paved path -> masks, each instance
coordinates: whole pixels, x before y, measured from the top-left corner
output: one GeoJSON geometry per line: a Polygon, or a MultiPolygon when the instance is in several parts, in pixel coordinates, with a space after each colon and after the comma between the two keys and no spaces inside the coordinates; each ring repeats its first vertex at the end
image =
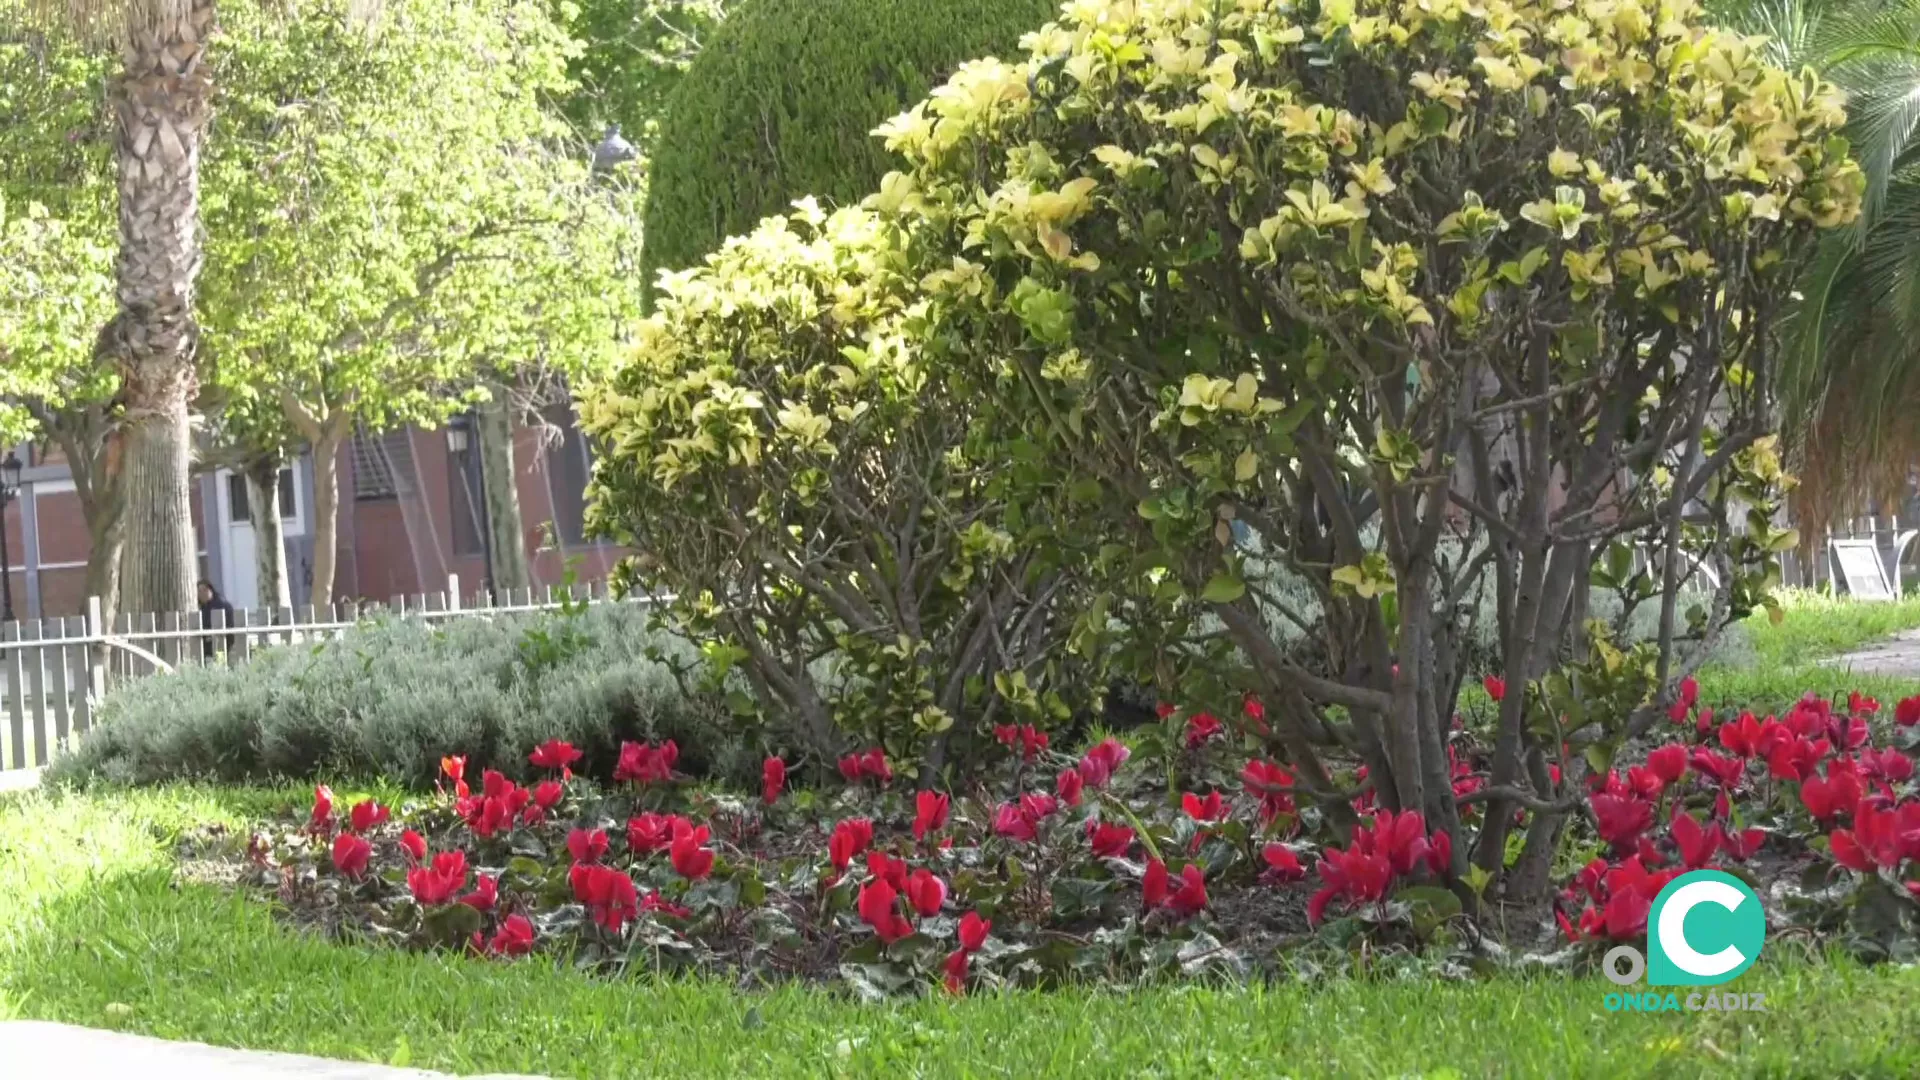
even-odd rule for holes
{"type": "MultiPolygon", "coordinates": [[[[307,1056],[218,1048],[196,1043],[177,1043],[134,1035],[35,1021],[0,1022],[0,1075],[22,1078],[69,1078],[79,1080],[137,1077],[141,1080],[444,1080],[445,1074],[329,1060],[307,1056]]],[[[482,1080],[539,1080],[535,1078],[509,1078],[498,1074],[482,1080]]]]}
{"type": "Polygon", "coordinates": [[[1889,676],[1920,678],[1920,629],[1906,631],[1850,653],[1821,660],[1822,664],[1839,667],[1853,673],[1889,676]]]}

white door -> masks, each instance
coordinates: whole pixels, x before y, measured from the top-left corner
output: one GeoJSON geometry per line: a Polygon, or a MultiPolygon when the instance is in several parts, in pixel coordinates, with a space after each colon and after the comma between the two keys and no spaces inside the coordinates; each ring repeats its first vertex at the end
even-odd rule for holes
{"type": "MultiPolygon", "coordinates": [[[[219,518],[226,540],[222,587],[223,594],[236,610],[251,610],[261,606],[253,519],[244,476],[222,468],[215,473],[219,496],[219,518]]],[[[294,481],[292,470],[288,467],[280,472],[278,498],[284,536],[289,539],[304,535],[304,518],[299,486],[294,481]]]]}

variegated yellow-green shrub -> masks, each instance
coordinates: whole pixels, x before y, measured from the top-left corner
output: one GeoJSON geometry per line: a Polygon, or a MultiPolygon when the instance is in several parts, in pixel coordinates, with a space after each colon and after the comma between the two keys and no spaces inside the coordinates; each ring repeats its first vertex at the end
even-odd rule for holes
{"type": "Polygon", "coordinates": [[[802,750],[817,762],[850,747],[883,743],[895,758],[977,736],[987,722],[1066,715],[1063,664],[1050,647],[1064,631],[1058,607],[1070,579],[1022,532],[1045,531],[1043,479],[1023,480],[997,456],[1007,443],[976,385],[943,372],[940,346],[923,341],[925,318],[897,231],[872,212],[849,208],[827,216],[807,200],[790,219],[768,218],[752,235],[731,240],[697,269],[667,275],[653,315],[640,325],[630,361],[607,384],[586,394],[582,422],[602,446],[591,491],[593,528],[639,552],[622,569],[626,584],[672,593],[675,626],[704,644],[713,675],[742,672],[776,748],[802,750]]]}
{"type": "Polygon", "coordinates": [[[906,159],[867,204],[912,237],[926,318],[953,342],[946,367],[987,387],[1057,472],[1040,483],[1097,482],[1071,536],[1133,630],[1117,656],[1161,678],[1258,690],[1279,743],[1314,788],[1363,787],[1460,835],[1462,817],[1487,821],[1475,844],[1458,844],[1455,869],[1478,891],[1508,869],[1508,823],[1524,808],[1530,840],[1508,889],[1537,888],[1589,768],[1607,769],[1619,744],[1654,720],[1719,627],[1764,603],[1792,533],[1772,524],[1785,478],[1770,439],[1775,342],[1798,265],[1816,232],[1853,219],[1863,185],[1837,131],[1844,103],[1817,75],[1769,68],[1760,42],[1711,29],[1690,0],[1407,0],[1072,0],[1015,63],[976,62],[877,133],[906,159]],[[1481,596],[1498,615],[1507,694],[1487,756],[1463,762],[1489,784],[1456,799],[1448,743],[1463,669],[1461,647],[1481,596]],[[1587,620],[1589,582],[1661,609],[1657,640],[1626,650],[1587,620]],[[1285,618],[1304,624],[1326,647],[1312,658],[1276,649],[1270,628],[1285,618]],[[1364,780],[1322,766],[1317,747],[1337,746],[1367,763],[1364,780]],[[1318,603],[1294,604],[1270,584],[1278,571],[1310,583],[1318,603]]]}

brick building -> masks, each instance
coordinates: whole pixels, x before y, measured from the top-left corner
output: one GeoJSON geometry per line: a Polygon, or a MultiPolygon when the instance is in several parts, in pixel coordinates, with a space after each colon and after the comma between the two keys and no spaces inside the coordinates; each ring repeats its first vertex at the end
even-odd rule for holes
{"type": "MultiPolygon", "coordinates": [[[[342,446],[338,470],[340,497],[334,600],[389,601],[397,595],[444,591],[449,574],[457,574],[466,593],[481,588],[486,579],[484,508],[478,438],[450,439],[446,430],[403,429],[378,435],[359,434],[342,446]]],[[[90,539],[69,472],[56,447],[23,445],[15,450],[25,464],[20,493],[5,510],[9,581],[17,618],[42,618],[84,614],[86,607],[85,571],[90,539]]],[[[543,425],[515,430],[515,477],[525,529],[523,538],[536,584],[560,584],[570,563],[580,581],[604,580],[621,550],[583,537],[583,519],[591,450],[574,425],[571,407],[549,409],[543,425]]],[[[216,583],[237,609],[261,603],[255,567],[253,516],[243,478],[222,469],[197,475],[191,496],[203,576],[216,583]]],[[[304,455],[281,475],[279,494],[293,604],[326,603],[311,595],[313,470],[304,455]]],[[[470,419],[461,416],[449,427],[470,432],[470,419]]]]}

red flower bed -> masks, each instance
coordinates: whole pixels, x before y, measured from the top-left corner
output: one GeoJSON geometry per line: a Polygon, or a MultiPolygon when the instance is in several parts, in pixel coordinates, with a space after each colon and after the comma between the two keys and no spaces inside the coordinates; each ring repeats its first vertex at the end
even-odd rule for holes
{"type": "MultiPolygon", "coordinates": [[[[592,966],[750,970],[769,977],[843,978],[863,993],[1182,972],[1277,970],[1281,949],[1315,941],[1340,950],[1364,933],[1375,948],[1443,949],[1479,940],[1464,924],[1479,897],[1469,856],[1416,812],[1381,808],[1360,770],[1344,827],[1299,789],[1292,769],[1264,754],[1257,733],[1228,733],[1211,714],[1170,711],[1137,741],[1151,759],[1110,738],[1073,757],[1031,727],[1001,729],[1007,761],[971,791],[902,790],[881,748],[852,753],[829,767],[840,776],[826,791],[790,788],[788,763],[770,757],[761,791],[745,799],[696,789],[675,773],[673,744],[627,746],[610,789],[571,773],[579,754],[562,742],[534,747],[528,760],[552,776],[528,789],[490,770],[472,792],[459,757],[445,759],[445,789],[429,803],[398,812],[366,801],[341,809],[325,786],[277,845],[257,835],[247,849],[292,911],[410,944],[505,958],[553,951],[592,966]]],[[[1597,776],[1555,764],[1551,781],[1586,812],[1565,843],[1579,867],[1538,922],[1584,956],[1643,936],[1654,896],[1678,873],[1711,866],[1749,879],[1767,900],[1771,919],[1839,936],[1867,955],[1897,954],[1911,945],[1920,904],[1920,813],[1911,754],[1920,698],[1899,703],[1877,729],[1877,702],[1805,699],[1784,715],[1715,721],[1684,694],[1663,742],[1597,776]]],[[[1453,748],[1455,796],[1470,821],[1485,780],[1471,733],[1459,732],[1453,748]]],[[[1263,711],[1249,698],[1242,714],[1257,724],[1263,711]]]]}

